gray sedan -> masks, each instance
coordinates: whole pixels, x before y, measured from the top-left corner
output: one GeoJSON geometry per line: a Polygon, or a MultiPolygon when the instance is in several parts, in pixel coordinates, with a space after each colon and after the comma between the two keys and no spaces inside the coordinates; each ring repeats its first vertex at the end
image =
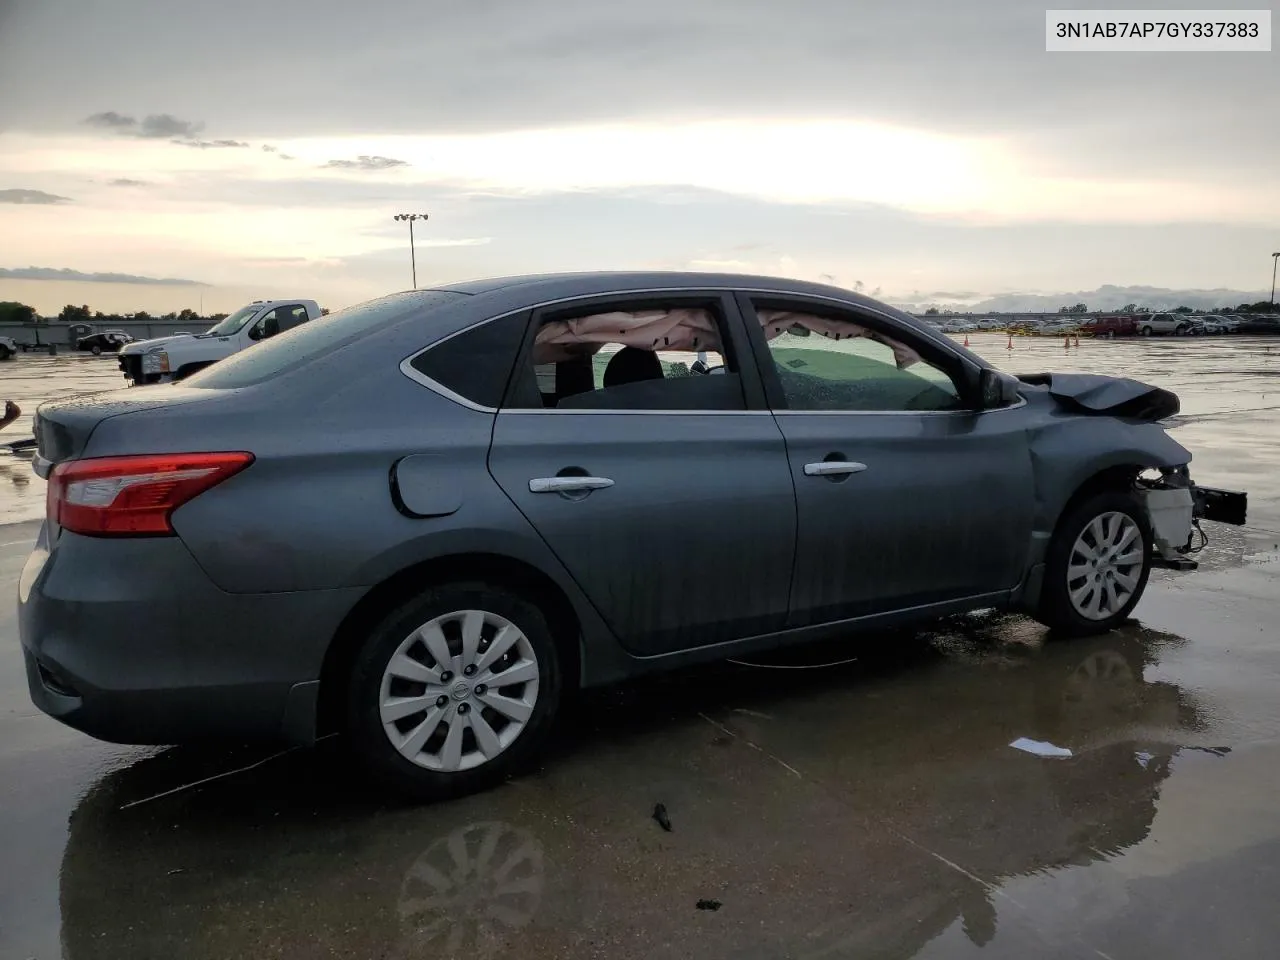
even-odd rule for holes
{"type": "Polygon", "coordinates": [[[778,279],[721,275],[612,273],[497,279],[392,295],[321,318],[226,360],[181,383],[44,403],[36,415],[37,470],[49,478],[48,517],[20,580],[19,617],[32,697],[41,710],[97,737],[120,742],[171,743],[210,737],[276,737],[303,744],[338,731],[377,776],[418,798],[470,792],[515,773],[537,753],[567,692],[676,666],[980,608],[1024,610],[1061,633],[1103,632],[1130,616],[1155,564],[1191,569],[1200,518],[1244,523],[1244,495],[1195,487],[1188,474],[1189,455],[1158,422],[1178,409],[1173,394],[1130,381],[1078,376],[1010,377],[903,312],[838,288],[778,279]]]}

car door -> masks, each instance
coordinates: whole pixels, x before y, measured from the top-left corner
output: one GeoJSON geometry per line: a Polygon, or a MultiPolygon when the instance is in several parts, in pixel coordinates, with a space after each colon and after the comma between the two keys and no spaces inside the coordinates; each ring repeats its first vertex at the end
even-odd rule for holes
{"type": "Polygon", "coordinates": [[[556,554],[627,650],[644,657],[780,630],[787,616],[796,526],[795,502],[782,434],[767,408],[732,296],[715,292],[594,298],[535,312],[507,399],[495,420],[489,463],[493,477],[556,554]],[[700,352],[708,355],[701,368],[726,367],[708,375],[691,372],[700,352]]]}
{"type": "Polygon", "coordinates": [[[904,327],[883,314],[814,298],[742,296],[740,300],[765,387],[787,446],[798,511],[797,554],[792,584],[790,626],[802,626],[1001,593],[1017,585],[1028,558],[1033,506],[1031,462],[1023,422],[1016,409],[973,412],[969,400],[977,366],[935,338],[904,327]]]}

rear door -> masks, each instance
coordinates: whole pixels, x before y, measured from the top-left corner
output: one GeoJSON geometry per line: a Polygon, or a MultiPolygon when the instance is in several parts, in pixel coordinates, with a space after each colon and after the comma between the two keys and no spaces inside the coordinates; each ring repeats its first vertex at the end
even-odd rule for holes
{"type": "Polygon", "coordinates": [[[741,297],[768,395],[787,445],[798,508],[797,554],[791,593],[791,627],[906,609],[1007,590],[1019,583],[1027,559],[1033,507],[1031,461],[1019,410],[970,411],[965,359],[885,317],[817,299],[786,297],[755,298],[741,297]]]}
{"type": "Polygon", "coordinates": [[[506,402],[496,418],[489,462],[492,475],[564,564],[626,649],[637,655],[656,655],[780,629],[787,615],[796,523],[795,502],[782,434],[767,409],[732,297],[712,292],[595,298],[536,312],[506,402]],[[708,356],[704,367],[724,369],[704,374],[691,372],[701,352],[708,356]]]}

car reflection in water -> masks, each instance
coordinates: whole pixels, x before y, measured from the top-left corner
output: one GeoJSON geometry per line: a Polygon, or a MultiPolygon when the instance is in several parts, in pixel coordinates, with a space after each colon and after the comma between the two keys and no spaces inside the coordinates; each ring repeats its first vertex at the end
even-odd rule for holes
{"type": "Polygon", "coordinates": [[[931,632],[860,645],[856,664],[831,670],[788,672],[725,666],[677,674],[588,697],[543,772],[487,794],[416,809],[389,806],[324,752],[300,752],[205,786],[122,809],[128,804],[246,762],[207,751],[172,750],[105,777],[72,816],[62,873],[63,945],[68,959],[161,956],[558,957],[596,953],[656,956],[912,956],[955,923],[979,946],[996,937],[999,887],[1012,878],[1115,858],[1148,835],[1171,761],[1185,745],[1211,742],[1204,714],[1178,686],[1143,678],[1176,639],[1134,626],[1097,640],[1041,643],[1040,629],[1015,618],[963,618],[931,632]],[[1007,746],[1022,735],[1072,748],[1071,760],[1043,760],[1007,746]],[[648,819],[657,790],[671,808],[676,832],[667,835],[648,819]],[[696,898],[711,895],[726,901],[715,915],[693,910],[696,898]],[[734,751],[747,738],[762,749],[734,751]],[[768,755],[796,768],[793,777],[768,755]]]}

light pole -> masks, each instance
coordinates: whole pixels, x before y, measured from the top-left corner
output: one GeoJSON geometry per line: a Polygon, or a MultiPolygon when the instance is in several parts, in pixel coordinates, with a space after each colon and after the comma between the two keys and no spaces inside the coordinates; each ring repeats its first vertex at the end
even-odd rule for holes
{"type": "Polygon", "coordinates": [[[411,262],[413,282],[413,288],[417,290],[416,279],[416,254],[414,246],[414,222],[418,220],[428,221],[428,214],[421,214],[414,213],[410,214],[398,214],[393,217],[397,221],[407,221],[409,225],[409,230],[411,254],[411,262]]]}
{"type": "Polygon", "coordinates": [[[1272,310],[1274,311],[1275,307],[1276,267],[1277,263],[1280,262],[1280,252],[1276,252],[1272,254],[1273,258],[1273,277],[1271,290],[1271,294],[1269,302],[1272,310]]]}

